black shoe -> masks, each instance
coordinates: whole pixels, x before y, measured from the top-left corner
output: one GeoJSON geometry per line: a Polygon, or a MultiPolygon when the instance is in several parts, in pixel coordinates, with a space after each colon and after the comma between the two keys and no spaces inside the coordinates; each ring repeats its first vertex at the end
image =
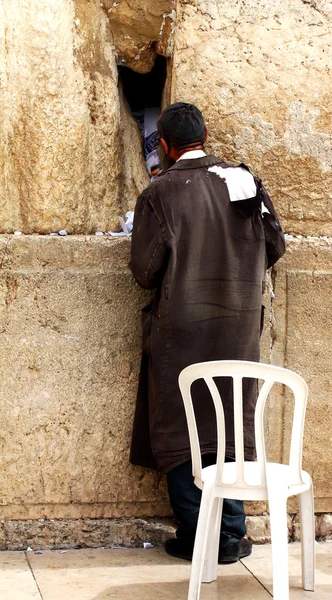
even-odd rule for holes
{"type": "Polygon", "coordinates": [[[186,560],[191,561],[193,552],[194,543],[193,539],[189,541],[184,539],[178,538],[171,538],[166,541],[165,546],[165,550],[169,555],[186,560]]]}
{"type": "MultiPolygon", "coordinates": [[[[219,564],[232,563],[237,562],[239,559],[244,558],[250,555],[252,551],[252,545],[250,541],[244,538],[242,538],[239,542],[231,543],[222,548],[219,549],[218,562],[219,564]]],[[[165,550],[169,555],[186,560],[191,561],[193,552],[194,542],[192,541],[184,540],[180,538],[171,538],[165,542],[165,550]]]]}
{"type": "Polygon", "coordinates": [[[244,558],[248,556],[252,553],[252,544],[247,538],[243,538],[237,542],[231,543],[219,549],[218,562],[219,564],[232,563],[236,562],[240,559],[244,558]]]}

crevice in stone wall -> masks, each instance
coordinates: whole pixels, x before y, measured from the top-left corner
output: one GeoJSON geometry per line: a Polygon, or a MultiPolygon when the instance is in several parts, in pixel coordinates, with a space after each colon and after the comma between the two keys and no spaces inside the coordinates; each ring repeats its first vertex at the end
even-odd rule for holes
{"type": "Polygon", "coordinates": [[[112,45],[118,66],[119,84],[119,96],[124,127],[122,139],[124,156],[128,166],[134,162],[151,180],[160,170],[157,148],[158,139],[157,132],[157,121],[163,106],[170,103],[173,63],[173,49],[176,21],[176,0],[129,0],[114,2],[110,0],[102,0],[101,5],[106,16],[108,25],[112,34],[112,45]],[[137,157],[137,143],[135,151],[130,145],[130,139],[135,137],[139,140],[139,131],[142,139],[142,157],[137,157]],[[144,168],[141,162],[142,158],[145,162],[144,168]],[[132,152],[136,152],[135,158],[132,152]]]}
{"type": "Polygon", "coordinates": [[[132,112],[135,112],[143,109],[157,106],[161,107],[163,92],[167,74],[167,59],[161,55],[157,55],[153,68],[147,73],[141,74],[125,66],[118,66],[119,78],[122,84],[124,95],[132,112]]]}
{"type": "Polygon", "coordinates": [[[158,152],[158,143],[157,122],[162,109],[164,98],[164,92],[168,67],[167,63],[168,59],[161,55],[157,55],[153,68],[148,73],[140,73],[122,65],[118,65],[119,81],[119,85],[122,89],[120,96],[124,98],[128,111],[136,122],[142,134],[142,145],[145,162],[149,175],[152,179],[158,174],[160,167],[158,152]]]}

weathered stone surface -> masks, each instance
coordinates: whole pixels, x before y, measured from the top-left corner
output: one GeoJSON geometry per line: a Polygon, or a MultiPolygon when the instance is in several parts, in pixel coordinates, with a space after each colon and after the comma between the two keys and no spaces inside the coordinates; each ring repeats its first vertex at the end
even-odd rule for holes
{"type": "MultiPolygon", "coordinates": [[[[37,0],[0,1],[0,204],[1,210],[0,231],[46,232],[62,228],[77,234],[114,227],[119,211],[123,212],[148,181],[142,157],[138,131],[121,111],[114,46],[132,68],[143,71],[151,68],[156,52],[170,56],[175,19],[175,1],[168,0],[160,2],[123,0],[117,3],[95,0],[61,0],[56,3],[37,0]]],[[[173,99],[185,99],[196,102],[206,114],[211,130],[210,149],[234,160],[245,160],[263,177],[275,200],[288,231],[331,235],[331,96],[329,70],[331,66],[331,10],[329,1],[318,0],[314,4],[293,0],[288,3],[265,0],[258,7],[254,1],[225,3],[217,0],[183,0],[178,3],[180,8],[172,85],[169,77],[166,88],[172,88],[173,99]]]]}
{"type": "MultiPolygon", "coordinates": [[[[129,242],[87,237],[56,238],[32,236],[0,237],[0,242],[0,376],[2,381],[0,403],[0,517],[7,520],[31,519],[31,537],[53,545],[66,534],[51,532],[34,524],[37,518],[66,519],[74,545],[84,543],[73,522],[78,519],[90,544],[113,536],[101,521],[96,530],[86,520],[171,514],[163,477],[128,465],[128,451],[139,364],[140,344],[139,309],[149,297],[135,286],[127,269],[129,242]]],[[[175,2],[126,1],[62,0],[52,4],[46,0],[0,0],[0,231],[47,232],[60,229],[82,233],[114,227],[118,216],[134,206],[137,195],[148,182],[141,149],[140,135],[119,94],[114,46],[130,67],[143,72],[151,66],[156,52],[170,56],[175,2]]],[[[173,99],[194,102],[205,112],[211,133],[209,149],[231,160],[244,160],[263,178],[277,206],[285,229],[293,233],[332,235],[331,164],[331,43],[332,11],[330,1],[255,1],[181,0],[174,59],[166,87],[173,99]]],[[[331,405],[330,360],[332,238],[289,239],[287,254],[271,275],[276,298],[265,297],[266,325],[262,340],[262,360],[297,370],[308,382],[310,392],[306,423],[303,466],[314,476],[316,512],[332,511],[332,495],[330,477],[331,405]]],[[[271,396],[265,416],[269,459],[286,461],[292,400],[279,388],[271,396]]],[[[20,526],[0,524],[0,548],[9,534],[18,541],[20,526]]],[[[266,519],[250,523],[252,537],[264,540],[266,519]]],[[[330,517],[319,516],[316,535],[329,537],[330,517]]],[[[256,515],[267,509],[265,503],[250,503],[248,512],[256,515]]],[[[291,499],[288,510],[295,514],[298,505],[291,499]]],[[[297,521],[293,519],[293,537],[298,535],[297,521]]]]}
{"type": "Polygon", "coordinates": [[[332,67],[332,14],[331,3],[325,0],[312,2],[272,0],[257,1],[179,0],[173,71],[173,100],[183,100],[196,103],[206,116],[210,130],[209,149],[228,159],[247,162],[263,179],[275,202],[286,230],[292,233],[303,233],[307,235],[332,235],[332,200],[331,193],[332,171],[331,119],[332,109],[331,79],[329,75],[332,67]]]}
{"type": "Polygon", "coordinates": [[[258,517],[254,516],[248,516],[246,520],[247,536],[250,541],[254,541],[259,544],[270,542],[270,523],[268,515],[262,515],[258,517]]]}
{"type": "Polygon", "coordinates": [[[140,73],[145,73],[151,70],[155,60],[156,52],[165,56],[171,56],[173,47],[173,35],[175,23],[175,14],[176,0],[162,0],[157,2],[153,0],[120,0],[116,3],[111,0],[104,0],[103,4],[108,14],[116,51],[122,63],[140,73]]]}
{"type": "Polygon", "coordinates": [[[1,474],[0,518],[109,517],[141,515],[164,515],[170,513],[164,481],[158,474],[128,465],[131,426],[137,385],[140,356],[140,309],[150,297],[136,286],[127,267],[129,246],[128,241],[83,237],[54,238],[49,236],[0,237],[0,239],[2,275],[0,285],[0,341],[2,350],[0,358],[1,396],[0,406],[1,474]]]}
{"type": "MultiPolygon", "coordinates": [[[[330,344],[332,312],[330,298],[332,279],[332,238],[303,238],[288,238],[287,252],[283,258],[276,266],[273,272],[273,281],[275,297],[272,301],[270,317],[269,346],[265,340],[262,360],[287,367],[302,375],[307,382],[309,389],[309,397],[306,415],[303,454],[303,468],[313,476],[316,512],[330,512],[332,508],[332,494],[330,474],[331,456],[331,432],[332,428],[331,405],[332,401],[330,344]]],[[[265,427],[268,458],[273,461],[287,462],[289,452],[290,430],[292,420],[293,400],[280,385],[272,391],[266,410],[265,427]]],[[[247,503],[249,514],[256,514],[268,509],[260,503],[247,503]]],[[[298,503],[296,498],[289,498],[288,511],[295,514],[298,510],[298,503]]]]}
{"type": "Polygon", "coordinates": [[[23,550],[29,547],[34,550],[45,549],[74,548],[81,548],[85,547],[94,548],[106,546],[120,545],[126,547],[142,547],[143,543],[147,541],[156,545],[163,545],[168,538],[174,536],[175,528],[172,520],[144,519],[132,519],[96,519],[74,520],[47,520],[41,519],[37,521],[26,520],[22,521],[9,521],[4,524],[5,537],[2,549],[15,550],[23,550]]]}
{"type": "MultiPolygon", "coordinates": [[[[261,544],[263,543],[271,543],[270,518],[268,514],[261,514],[263,515],[248,516],[246,520],[247,532],[247,537],[254,543],[261,544]]],[[[324,541],[332,539],[332,514],[319,514],[315,516],[315,536],[318,541],[324,541]]],[[[297,514],[289,514],[287,518],[288,530],[288,538],[289,542],[301,541],[301,529],[299,515],[297,514]]]]}
{"type": "MultiPolygon", "coordinates": [[[[145,519],[139,518],[105,519],[91,519],[87,518],[74,520],[68,519],[55,520],[41,519],[34,521],[30,520],[8,521],[0,524],[0,550],[24,550],[29,547],[34,550],[108,547],[116,545],[127,547],[142,547],[143,543],[147,541],[155,545],[163,546],[166,540],[175,535],[176,528],[173,519],[167,518],[162,519],[154,518],[145,519]]],[[[247,517],[247,537],[255,544],[270,543],[270,523],[268,514],[247,517]]],[[[321,542],[332,538],[331,521],[331,515],[316,515],[316,538],[321,542]]],[[[288,515],[288,536],[289,542],[300,541],[299,515],[288,515]]]]}
{"type": "Polygon", "coordinates": [[[332,539],[332,515],[330,514],[321,514],[316,517],[316,529],[317,533],[316,534],[320,539],[324,540],[328,539],[332,539]]]}
{"type": "MultiPolygon", "coordinates": [[[[134,283],[128,270],[129,241],[95,237],[1,236],[0,241],[0,339],[2,350],[0,361],[1,392],[0,417],[1,518],[8,520],[48,518],[78,519],[133,516],[171,515],[164,479],[155,473],[128,465],[128,455],[132,417],[137,386],[140,349],[139,309],[148,301],[149,294],[141,291],[134,283]]],[[[314,476],[317,512],[330,511],[332,506],[329,473],[330,456],[328,451],[330,435],[329,324],[331,318],[327,289],[330,273],[332,240],[290,239],[287,253],[273,275],[276,297],[272,302],[272,316],[265,322],[271,338],[265,342],[264,360],[285,364],[304,375],[310,388],[304,450],[304,465],[314,476]]],[[[271,458],[284,459],[290,418],[288,400],[280,389],[273,396],[267,411],[266,428],[271,458]]],[[[247,506],[248,513],[256,515],[267,509],[265,503],[252,503],[247,506]]],[[[290,501],[289,510],[294,513],[298,508],[290,501]]]]}
{"type": "MultiPolygon", "coordinates": [[[[317,514],[315,520],[315,536],[318,541],[324,541],[332,539],[332,514],[317,514]]],[[[300,541],[301,537],[301,531],[299,515],[293,515],[293,541],[300,541]]]]}
{"type": "Polygon", "coordinates": [[[0,522],[0,550],[5,550],[6,548],[6,542],[5,527],[3,522],[0,522]]]}
{"type": "Polygon", "coordinates": [[[60,0],[54,3],[43,0],[18,0],[14,3],[9,0],[0,0],[0,232],[22,231],[26,233],[57,231],[64,228],[71,233],[88,233],[101,229],[106,232],[117,223],[118,214],[123,214],[148,182],[148,178],[142,155],[140,134],[121,107],[117,83],[117,71],[112,36],[107,17],[98,1],[76,0],[60,0]]]}
{"type": "MultiPolygon", "coordinates": [[[[254,543],[260,544],[267,543],[271,543],[270,518],[268,514],[264,514],[257,516],[248,516],[246,520],[247,534],[247,538],[254,543]]],[[[288,540],[293,542],[293,522],[292,518],[289,514],[287,518],[288,534],[288,540]]]]}
{"type": "MultiPolygon", "coordinates": [[[[303,468],[309,471],[313,476],[316,512],[330,512],[332,507],[332,496],[330,475],[331,455],[331,431],[332,427],[331,406],[332,389],[331,384],[331,331],[332,309],[330,299],[332,279],[332,239],[295,239],[289,240],[287,252],[276,268],[275,288],[276,298],[273,302],[275,314],[274,336],[271,357],[273,363],[282,364],[302,375],[307,382],[309,389],[309,397],[306,415],[303,454],[303,468]]],[[[280,446],[280,456],[284,461],[288,459],[288,445],[290,437],[290,425],[292,421],[293,399],[281,392],[279,396],[280,408],[277,426],[282,422],[282,427],[277,436],[280,446]]],[[[289,503],[289,512],[296,512],[297,506],[292,499],[289,503]]]]}

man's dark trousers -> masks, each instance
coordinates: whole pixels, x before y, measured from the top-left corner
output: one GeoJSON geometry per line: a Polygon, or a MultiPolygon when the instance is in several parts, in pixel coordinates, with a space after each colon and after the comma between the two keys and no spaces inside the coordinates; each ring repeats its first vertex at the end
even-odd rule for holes
{"type": "MultiPolygon", "coordinates": [[[[172,508],[176,519],[180,522],[180,526],[177,530],[176,534],[177,538],[185,539],[189,542],[194,543],[198,519],[201,497],[201,491],[194,483],[192,472],[192,462],[188,461],[171,470],[167,475],[168,491],[172,508]]],[[[227,544],[237,542],[246,535],[245,516],[243,501],[224,499],[221,528],[220,547],[225,547],[227,544]]],[[[203,468],[216,463],[216,454],[207,454],[202,456],[202,464],[203,468]]],[[[231,460],[226,458],[226,462],[231,460]]]]}

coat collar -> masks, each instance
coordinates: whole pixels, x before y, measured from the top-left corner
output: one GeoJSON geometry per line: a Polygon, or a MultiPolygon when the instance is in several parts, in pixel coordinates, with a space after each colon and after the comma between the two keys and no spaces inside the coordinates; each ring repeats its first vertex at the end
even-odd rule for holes
{"type": "Polygon", "coordinates": [[[201,158],[193,159],[183,159],[176,162],[173,166],[169,168],[166,172],[169,172],[175,170],[179,170],[194,169],[204,167],[206,167],[225,162],[213,155],[207,155],[201,158]]]}

